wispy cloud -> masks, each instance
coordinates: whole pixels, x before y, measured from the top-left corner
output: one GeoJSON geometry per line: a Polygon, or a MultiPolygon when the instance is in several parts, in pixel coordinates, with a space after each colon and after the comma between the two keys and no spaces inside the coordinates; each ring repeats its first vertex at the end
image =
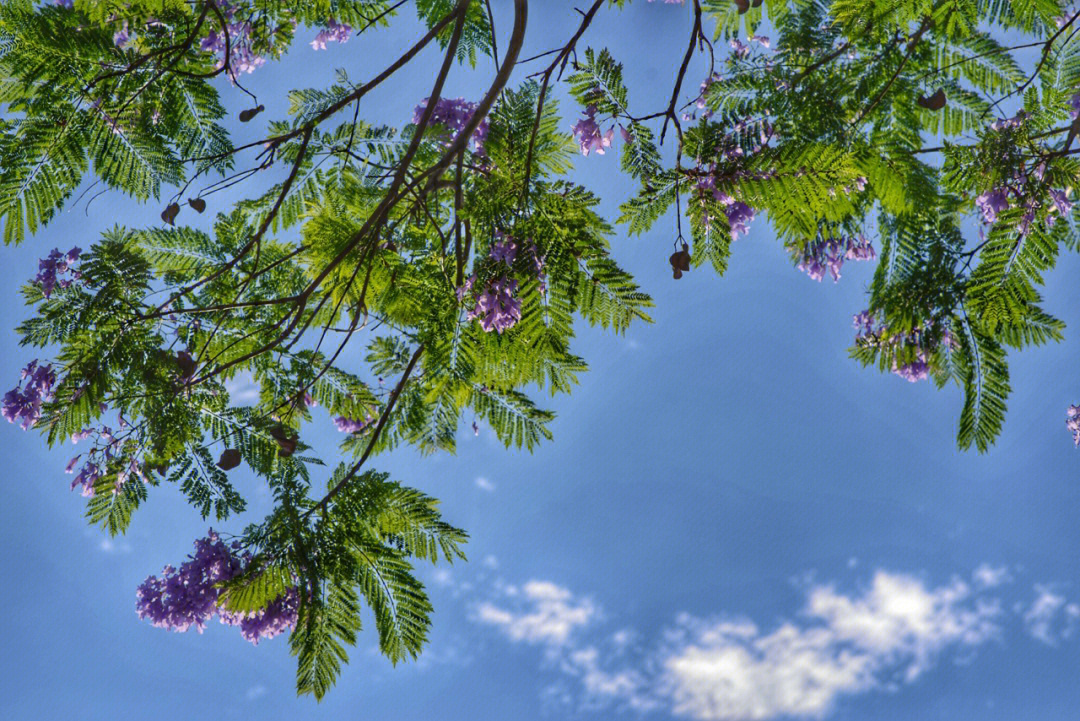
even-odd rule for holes
{"type": "Polygon", "coordinates": [[[753,718],[766,719],[785,716],[818,717],[828,714],[840,697],[882,688],[895,681],[914,682],[948,649],[970,650],[998,634],[999,604],[974,597],[970,588],[960,580],[931,590],[915,577],[878,571],[864,593],[847,595],[830,586],[810,587],[801,620],[787,621],[766,633],[750,620],[704,621],[683,615],[669,636],[671,647],[661,655],[661,693],[669,699],[673,713],[707,721],[753,718]]]}
{"type": "Polygon", "coordinates": [[[268,689],[262,685],[254,685],[247,689],[245,696],[248,701],[253,701],[258,699],[266,694],[268,689]]]}
{"type": "Polygon", "coordinates": [[[515,585],[504,587],[499,605],[491,601],[484,601],[476,607],[475,618],[480,624],[495,626],[511,641],[556,646],[566,645],[574,631],[586,626],[597,617],[598,610],[590,599],[577,596],[567,589],[549,581],[531,580],[518,589],[515,585]]]}
{"type": "Polygon", "coordinates": [[[490,480],[484,477],[477,477],[474,484],[480,489],[489,492],[494,492],[497,486],[490,480]]]}
{"type": "Polygon", "coordinates": [[[1061,641],[1068,638],[1074,634],[1080,621],[1080,605],[1068,602],[1064,596],[1054,592],[1050,586],[1036,583],[1035,588],[1036,597],[1029,607],[1023,612],[1023,621],[1028,632],[1036,639],[1050,646],[1055,646],[1061,641]]]}
{"type": "Polygon", "coordinates": [[[131,545],[125,541],[118,541],[112,538],[106,538],[102,538],[98,545],[98,548],[105,553],[127,553],[132,550],[131,545]]]}
{"type": "Polygon", "coordinates": [[[995,588],[1001,585],[1012,581],[1012,577],[1007,566],[994,567],[987,563],[983,563],[975,569],[972,575],[973,580],[976,586],[981,589],[995,588]]]}
{"type": "MultiPolygon", "coordinates": [[[[520,587],[495,584],[490,598],[474,608],[473,621],[497,628],[508,640],[542,647],[542,666],[559,674],[544,690],[545,701],[587,709],[659,710],[700,721],[734,721],[738,719],[823,718],[844,698],[915,683],[945,657],[964,662],[985,643],[1000,638],[1005,615],[1000,600],[988,591],[1011,581],[1007,570],[981,565],[969,582],[956,578],[935,587],[912,575],[876,570],[862,587],[845,592],[834,585],[804,581],[805,605],[794,616],[763,629],[752,619],[719,613],[713,619],[681,614],[650,643],[635,628],[602,629],[599,608],[591,599],[550,581],[533,580],[520,587]]],[[[1067,615],[1080,623],[1080,609],[1051,593],[1052,599],[1037,599],[1025,621],[1034,630],[1044,617],[1057,638],[1063,634],[1067,615]]]]}

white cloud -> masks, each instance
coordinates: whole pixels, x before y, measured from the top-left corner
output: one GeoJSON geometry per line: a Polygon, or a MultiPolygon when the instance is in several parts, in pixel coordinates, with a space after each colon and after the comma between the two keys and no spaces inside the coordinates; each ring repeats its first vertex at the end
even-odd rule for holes
{"type": "Polygon", "coordinates": [[[482,490],[489,492],[494,492],[496,488],[495,483],[484,477],[477,477],[475,481],[475,485],[482,490]]]}
{"type": "Polygon", "coordinates": [[[606,671],[601,668],[599,660],[600,654],[596,647],[587,646],[569,653],[561,664],[561,670],[579,679],[584,693],[583,707],[590,708],[602,707],[613,701],[624,707],[640,711],[650,710],[659,706],[660,702],[651,691],[649,681],[641,672],[631,669],[622,669],[612,672],[606,671]]]}
{"type": "Polygon", "coordinates": [[[253,701],[263,696],[267,693],[267,688],[262,685],[256,685],[249,688],[246,692],[245,696],[248,701],[253,701]]]}
{"type": "Polygon", "coordinates": [[[482,561],[482,565],[487,568],[492,570],[497,569],[499,565],[498,560],[494,555],[488,554],[482,561]]]}
{"type": "Polygon", "coordinates": [[[895,676],[910,682],[926,671],[947,647],[973,648],[997,634],[998,606],[975,599],[967,585],[959,581],[931,590],[916,578],[878,571],[865,593],[848,596],[827,585],[810,588],[803,622],[786,622],[767,634],[749,620],[706,622],[683,615],[676,630],[669,636],[673,646],[661,657],[661,692],[669,698],[674,713],[706,721],[768,719],[782,716],[821,717],[829,712],[840,697],[882,687],[895,676]]]}
{"type": "Polygon", "coordinates": [[[819,719],[829,715],[844,698],[874,692],[891,691],[916,682],[939,662],[969,663],[985,643],[1002,638],[1002,623],[1022,621],[1031,636],[1053,646],[1080,630],[1080,606],[1049,585],[1036,585],[1034,599],[1016,607],[1017,616],[1003,614],[1002,587],[1012,581],[1012,569],[983,564],[971,573],[969,582],[958,577],[935,587],[912,575],[876,570],[863,587],[848,592],[804,574],[798,583],[806,595],[800,612],[765,628],[746,618],[702,618],[683,613],[651,643],[631,626],[600,627],[601,612],[592,600],[546,580],[514,585],[496,577],[487,583],[489,600],[473,607],[473,621],[497,628],[511,642],[533,644],[544,650],[542,666],[558,678],[543,691],[545,703],[584,710],[607,708],[640,712],[655,710],[700,721],[767,721],[773,719],[819,719]]]}
{"type": "Polygon", "coordinates": [[[1023,615],[1023,621],[1029,633],[1038,640],[1052,646],[1069,637],[1075,632],[1080,618],[1080,605],[1067,602],[1064,596],[1054,593],[1050,586],[1035,584],[1036,598],[1023,615]]]}
{"type": "Polygon", "coordinates": [[[985,562],[975,569],[972,575],[973,580],[978,588],[982,589],[989,588],[993,588],[1012,581],[1012,577],[1007,566],[993,567],[985,562]]]}
{"type": "Polygon", "coordinates": [[[102,538],[99,544],[99,549],[106,553],[114,553],[118,552],[123,553],[127,553],[132,550],[130,544],[125,541],[117,541],[111,538],[105,537],[107,538],[102,538]]]}
{"type": "Polygon", "coordinates": [[[476,607],[475,618],[480,623],[496,626],[511,640],[556,647],[566,644],[575,630],[588,625],[597,615],[598,611],[590,599],[577,597],[567,589],[548,581],[531,580],[519,589],[511,586],[503,588],[503,594],[515,600],[513,611],[499,606],[491,602],[483,602],[476,607]]]}

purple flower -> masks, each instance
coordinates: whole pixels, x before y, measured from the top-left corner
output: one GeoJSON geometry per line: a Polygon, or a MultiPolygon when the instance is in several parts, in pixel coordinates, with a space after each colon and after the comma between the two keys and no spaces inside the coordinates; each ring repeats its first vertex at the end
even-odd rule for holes
{"type": "MultiPolygon", "coordinates": [[[[229,51],[228,58],[230,66],[228,74],[230,81],[234,82],[238,73],[251,73],[265,62],[265,58],[255,55],[251,48],[251,25],[246,22],[229,23],[227,27],[229,40],[229,51]]],[[[204,51],[220,54],[216,67],[220,68],[224,66],[226,59],[225,54],[226,48],[225,33],[211,30],[207,36],[201,40],[200,47],[204,51]]],[[[236,10],[225,3],[219,3],[229,20],[234,16],[236,10]]]]}
{"type": "Polygon", "coordinates": [[[1025,120],[1027,115],[1024,110],[1020,110],[1015,117],[1004,119],[1000,119],[990,124],[990,128],[995,131],[999,131],[1007,129],[1018,128],[1025,120]]]}
{"type": "Polygon", "coordinates": [[[897,365],[895,361],[892,368],[892,372],[897,375],[912,383],[924,380],[928,377],[929,366],[927,362],[926,354],[920,350],[917,354],[916,359],[908,364],[897,365]]]}
{"type": "Polygon", "coordinates": [[[494,243],[491,248],[490,253],[490,257],[497,262],[502,262],[509,266],[512,265],[517,253],[517,246],[512,239],[497,232],[497,237],[502,237],[503,239],[494,243]]]}
{"type": "Polygon", "coordinates": [[[744,203],[740,201],[733,201],[727,205],[726,213],[729,223],[732,240],[737,240],[739,236],[748,234],[748,225],[754,218],[754,210],[744,203]]]}
{"type": "Polygon", "coordinates": [[[1080,446],[1080,405],[1070,405],[1067,411],[1066,428],[1073,433],[1075,446],[1080,446]]]}
{"type": "Polygon", "coordinates": [[[819,282],[823,279],[826,272],[831,274],[835,283],[840,279],[842,266],[846,260],[862,261],[876,259],[876,253],[868,238],[861,234],[847,238],[820,238],[807,244],[804,248],[797,267],[800,271],[805,272],[810,278],[819,282]]]}
{"type": "Polygon", "coordinates": [[[241,573],[248,556],[241,558],[233,553],[239,547],[236,542],[231,549],[211,530],[206,538],[195,540],[195,553],[178,569],[168,565],[163,569],[161,577],[149,576],[137,589],[136,610],[140,618],[149,620],[155,626],[183,633],[193,627],[201,633],[209,619],[217,612],[222,624],[239,626],[243,637],[255,645],[262,638],[271,638],[295,627],[297,614],[298,592],[296,587],[292,587],[261,610],[249,613],[227,611],[218,606],[220,591],[218,584],[241,573]]]}
{"type": "MultiPolygon", "coordinates": [[[[460,98],[454,99],[440,98],[433,111],[430,120],[431,125],[441,125],[451,132],[454,140],[470,120],[477,109],[478,105],[460,98]]],[[[473,145],[476,152],[482,154],[489,127],[488,121],[485,117],[473,132],[470,141],[473,145]]],[[[429,99],[424,99],[414,110],[413,124],[419,124],[427,105],[429,99]]],[[[454,141],[450,140],[447,145],[454,141]]]]}
{"type": "Polygon", "coordinates": [[[977,208],[981,211],[984,222],[990,224],[994,223],[999,213],[1009,207],[1008,197],[1006,190],[998,188],[984,192],[977,197],[975,201],[977,208]]]}
{"type": "Polygon", "coordinates": [[[340,416],[334,419],[334,423],[339,431],[345,433],[357,433],[362,431],[368,427],[374,419],[369,415],[362,421],[350,419],[344,416],[340,416]]]}
{"type": "Polygon", "coordinates": [[[218,611],[221,623],[234,626],[239,626],[242,637],[257,646],[260,638],[272,638],[287,631],[291,631],[296,626],[299,598],[297,590],[294,586],[259,611],[251,613],[232,612],[220,609],[218,611]]]}
{"type": "Polygon", "coordinates": [[[471,291],[476,280],[476,275],[474,274],[465,280],[465,284],[455,289],[455,294],[459,302],[463,301],[465,295],[471,291]]]}
{"type": "Polygon", "coordinates": [[[130,38],[127,21],[124,21],[121,29],[116,32],[113,37],[113,41],[117,48],[122,49],[129,44],[130,38]]]}
{"type": "Polygon", "coordinates": [[[1062,191],[1050,188],[1049,193],[1055,210],[1062,216],[1066,216],[1070,213],[1073,203],[1067,199],[1066,191],[1062,191]]]}
{"type": "Polygon", "coordinates": [[[479,295],[476,306],[469,314],[468,319],[479,318],[482,329],[487,332],[494,330],[500,334],[515,325],[521,317],[521,301],[513,296],[517,288],[517,280],[502,277],[489,283],[486,289],[479,295]]]}
{"type": "Polygon", "coordinates": [[[602,133],[595,118],[597,110],[594,105],[589,105],[585,112],[585,117],[580,119],[571,129],[579,145],[583,155],[588,156],[590,152],[595,150],[599,154],[605,154],[604,148],[610,147],[614,132],[614,125],[606,133],[602,133]]]}
{"type": "Polygon", "coordinates": [[[76,246],[65,254],[54,248],[46,257],[39,260],[39,272],[32,282],[40,285],[45,298],[49,298],[54,289],[58,285],[62,288],[68,287],[73,280],[77,280],[81,278],[79,271],[72,268],[71,264],[77,261],[81,253],[81,249],[76,246]]]}
{"type": "Polygon", "coordinates": [[[738,59],[746,58],[750,53],[750,47],[741,42],[738,38],[732,38],[729,43],[731,48],[732,48],[734,57],[738,59]]]}
{"type": "Polygon", "coordinates": [[[326,42],[339,42],[343,44],[348,41],[352,28],[346,24],[338,24],[335,20],[330,19],[326,28],[320,31],[311,43],[311,47],[315,50],[326,50],[326,42]]]}
{"type": "Polygon", "coordinates": [[[35,359],[22,371],[20,383],[4,395],[1,414],[10,422],[19,423],[25,431],[35,425],[41,416],[41,404],[52,399],[52,388],[56,381],[56,375],[51,365],[39,365],[35,359]]]}
{"type": "Polygon", "coordinates": [[[90,497],[95,495],[95,483],[102,475],[101,468],[95,463],[89,461],[84,464],[79,473],[72,481],[70,488],[74,490],[76,486],[82,485],[81,493],[85,497],[90,497]]]}

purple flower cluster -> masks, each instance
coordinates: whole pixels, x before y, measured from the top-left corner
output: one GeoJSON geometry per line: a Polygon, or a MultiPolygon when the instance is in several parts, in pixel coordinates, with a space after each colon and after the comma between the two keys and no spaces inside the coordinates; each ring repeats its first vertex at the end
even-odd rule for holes
{"type": "Polygon", "coordinates": [[[594,105],[589,105],[585,111],[585,117],[581,118],[571,129],[583,155],[588,156],[591,151],[595,151],[599,154],[605,154],[604,148],[610,147],[614,132],[614,125],[604,133],[600,128],[595,116],[598,108],[594,105]]]}
{"type": "MultiPolygon", "coordinates": [[[[915,347],[915,359],[908,363],[900,364],[894,359],[891,372],[912,383],[927,379],[930,371],[929,358],[934,348],[928,346],[929,335],[920,329],[904,336],[891,336],[886,339],[887,327],[883,324],[875,327],[876,318],[870,311],[865,310],[853,316],[853,325],[857,331],[857,339],[877,345],[882,345],[915,347]]],[[[951,348],[955,345],[953,339],[946,329],[940,342],[951,348]]]]}
{"type": "MultiPolygon", "coordinates": [[[[116,452],[120,447],[120,440],[113,435],[110,427],[103,425],[100,429],[86,428],[71,435],[73,445],[96,434],[98,443],[87,453],[87,459],[71,483],[71,491],[81,485],[81,494],[86,497],[95,495],[97,489],[95,487],[107,467],[119,461],[120,466],[113,485],[112,492],[117,494],[131,476],[137,476],[146,480],[143,470],[136,456],[124,459],[116,452]]],[[[69,460],[65,468],[65,473],[71,474],[83,454],[79,454],[69,460]]],[[[119,420],[121,430],[127,427],[127,423],[121,416],[119,420]]],[[[102,403],[102,413],[107,408],[102,403]]]]}
{"type": "MultiPolygon", "coordinates": [[[[452,99],[446,98],[440,98],[437,103],[430,119],[430,123],[434,125],[441,125],[451,132],[454,140],[476,112],[477,104],[461,98],[452,99]]],[[[476,152],[482,154],[489,128],[488,120],[483,118],[470,138],[476,152]]],[[[430,99],[428,97],[415,107],[413,121],[415,125],[419,123],[430,99]]]]}
{"type": "Polygon", "coordinates": [[[749,231],[749,224],[754,218],[755,213],[753,209],[741,201],[736,201],[731,198],[731,202],[727,203],[726,213],[728,220],[730,233],[733,240],[737,240],[740,235],[747,235],[749,231]]]}
{"type": "Polygon", "coordinates": [[[469,319],[479,318],[481,326],[485,332],[496,331],[500,334],[515,325],[521,318],[521,300],[514,297],[518,284],[517,280],[503,276],[492,280],[484,291],[480,293],[475,307],[468,315],[469,319]]]}
{"type": "Polygon", "coordinates": [[[998,214],[1009,207],[1008,195],[1006,190],[1002,188],[996,188],[984,192],[977,197],[975,201],[976,205],[982,216],[983,222],[989,224],[993,224],[996,220],[998,214]]]}
{"type": "Polygon", "coordinates": [[[806,245],[803,251],[797,268],[819,283],[828,271],[837,283],[841,276],[840,271],[846,260],[860,261],[876,259],[876,253],[869,239],[861,234],[848,238],[820,238],[806,245]]]}
{"type": "Polygon", "coordinates": [[[1026,111],[1020,110],[1015,117],[997,120],[990,124],[991,130],[998,131],[1014,129],[1020,127],[1026,119],[1027,115],[1026,111]]]}
{"type": "Polygon", "coordinates": [[[545,296],[547,289],[546,260],[546,256],[541,256],[535,243],[530,242],[527,248],[527,251],[533,259],[533,269],[536,274],[538,281],[539,292],[545,296]]]}
{"type": "MultiPolygon", "coordinates": [[[[264,58],[255,54],[251,46],[251,25],[248,21],[231,22],[237,10],[226,1],[217,3],[228,21],[227,28],[228,35],[229,69],[230,80],[234,80],[239,73],[251,73],[266,62],[264,58]]],[[[226,33],[212,30],[200,43],[201,50],[221,55],[216,65],[217,69],[223,67],[226,61],[226,33]]]]}
{"type": "Polygon", "coordinates": [[[195,553],[178,569],[168,565],[163,569],[162,577],[150,576],[138,587],[136,609],[140,618],[149,620],[155,626],[183,633],[193,627],[201,633],[209,619],[217,612],[222,624],[240,626],[242,637],[256,645],[261,638],[270,638],[294,627],[296,622],[298,595],[295,587],[261,610],[253,613],[239,613],[222,610],[217,606],[220,592],[216,585],[233,577],[242,571],[246,558],[238,558],[239,543],[235,542],[229,548],[212,529],[206,538],[195,540],[195,553]]]}
{"type": "Polygon", "coordinates": [[[62,288],[68,287],[73,280],[78,280],[81,276],[79,271],[72,268],[71,264],[77,261],[81,253],[81,249],[76,246],[65,254],[55,249],[47,256],[39,260],[39,272],[33,282],[40,284],[44,297],[49,298],[54,288],[58,285],[62,288]],[[71,274],[68,278],[58,277],[66,274],[71,274]]]}
{"type": "Polygon", "coordinates": [[[498,239],[492,246],[490,253],[490,257],[497,262],[505,263],[508,267],[512,265],[517,253],[517,246],[512,239],[496,230],[496,238],[498,239]]]}
{"type": "Polygon", "coordinates": [[[340,416],[334,419],[335,425],[340,432],[347,433],[357,433],[362,431],[369,427],[373,420],[372,416],[368,415],[364,420],[358,420],[350,419],[344,416],[340,416]]]}
{"type": "Polygon", "coordinates": [[[1070,405],[1067,411],[1066,426],[1069,431],[1073,433],[1074,443],[1076,446],[1080,446],[1080,405],[1070,405]]]}
{"type": "Polygon", "coordinates": [[[261,638],[269,639],[295,628],[298,610],[299,594],[294,586],[258,612],[242,613],[219,610],[219,619],[226,625],[239,626],[242,638],[257,646],[261,638]]]}
{"type": "Polygon", "coordinates": [[[52,399],[52,388],[56,381],[56,375],[50,364],[40,365],[34,359],[22,370],[19,384],[4,395],[2,410],[2,416],[12,423],[19,422],[24,431],[35,425],[41,414],[41,404],[52,399]]]}
{"type": "Polygon", "coordinates": [[[349,40],[352,29],[348,24],[338,24],[334,19],[330,19],[325,29],[321,30],[310,44],[314,50],[326,50],[326,42],[338,42],[344,44],[349,40]]]}
{"type": "Polygon", "coordinates": [[[127,21],[125,20],[122,25],[122,28],[115,33],[113,37],[113,41],[117,48],[122,49],[128,45],[130,41],[130,35],[127,21]]]}
{"type": "MultiPolygon", "coordinates": [[[[1020,235],[1026,237],[1036,216],[1037,203],[1034,198],[1024,199],[1020,190],[1009,187],[999,187],[985,191],[976,197],[975,204],[985,224],[993,224],[1000,213],[1010,207],[1010,193],[1016,196],[1017,201],[1021,203],[1025,211],[1018,227],[1020,235]]],[[[1049,188],[1050,201],[1045,218],[1048,226],[1053,226],[1058,216],[1065,217],[1071,212],[1074,203],[1067,198],[1067,191],[1049,188]]],[[[1045,171],[1045,165],[1040,165],[1031,173],[1041,180],[1045,171]]],[[[1022,187],[1026,184],[1027,177],[1017,177],[1018,185],[1022,187]]]]}

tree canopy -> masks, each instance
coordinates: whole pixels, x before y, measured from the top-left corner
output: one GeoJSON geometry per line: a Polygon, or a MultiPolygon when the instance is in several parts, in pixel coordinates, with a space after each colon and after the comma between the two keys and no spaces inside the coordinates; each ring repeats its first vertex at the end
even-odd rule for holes
{"type": "MultiPolygon", "coordinates": [[[[987,452],[1001,431],[1010,390],[1007,351],[1062,339],[1065,325],[1042,306],[1040,289],[1061,248],[1076,249],[1073,207],[1080,101],[1080,13],[1058,0],[870,0],[666,0],[687,17],[686,45],[664,108],[635,105],[620,62],[588,31],[597,13],[617,13],[629,0],[596,0],[579,11],[576,30],[561,47],[522,58],[531,3],[514,0],[511,27],[498,27],[488,0],[213,0],[11,1],[0,5],[0,220],[5,243],[39,242],[58,211],[97,187],[126,194],[149,209],[143,227],[113,227],[88,249],[53,250],[22,290],[32,314],[18,329],[24,345],[43,349],[3,401],[5,418],[42,433],[49,444],[86,442],[66,468],[87,500],[87,519],[112,534],[122,533],[156,486],[176,483],[202,517],[221,524],[246,507],[229,474],[242,464],[270,484],[276,509],[259,523],[197,540],[190,559],[138,588],[138,615],[173,631],[200,627],[215,613],[253,642],[287,631],[298,662],[297,690],[323,697],[360,632],[361,604],[372,608],[381,649],[394,663],[422,652],[432,609],[411,563],[463,560],[467,533],[442,520],[436,500],[371,468],[372,456],[405,444],[426,453],[453,451],[461,425],[484,423],[507,445],[531,449],[552,436],[542,396],[569,393],[588,366],[571,348],[577,321],[620,332],[649,319],[650,298],[619,265],[611,239],[648,230],[674,213],[672,274],[726,271],[731,245],[755,223],[767,223],[797,268],[816,280],[839,279],[844,262],[877,261],[850,354],[859,362],[906,378],[963,388],[957,444],[987,452]],[[403,39],[401,57],[358,82],[341,70],[331,87],[292,89],[287,117],[271,118],[244,82],[290,52],[313,53],[339,42],[361,51],[369,33],[395,33],[395,18],[414,12],[428,31],[403,39]],[[368,121],[367,95],[433,45],[443,58],[417,96],[413,122],[397,128],[368,121]],[[575,158],[612,151],[639,188],[611,221],[597,214],[598,196],[568,177],[575,158]],[[319,406],[344,434],[340,461],[325,465],[304,440],[319,406]],[[445,98],[446,77],[458,65],[484,78],[487,90],[474,99],[445,98]],[[224,94],[247,97],[242,138],[226,130],[224,94]],[[254,406],[232,401],[226,384],[246,373],[260,389],[254,406]],[[184,221],[216,210],[211,233],[184,221]],[[221,208],[216,194],[228,187],[244,198],[221,208]],[[557,89],[575,101],[560,109],[557,89]],[[274,176],[268,190],[251,179],[274,176]]],[[[1080,407],[1070,406],[1066,425],[1080,444],[1080,407]]]]}

